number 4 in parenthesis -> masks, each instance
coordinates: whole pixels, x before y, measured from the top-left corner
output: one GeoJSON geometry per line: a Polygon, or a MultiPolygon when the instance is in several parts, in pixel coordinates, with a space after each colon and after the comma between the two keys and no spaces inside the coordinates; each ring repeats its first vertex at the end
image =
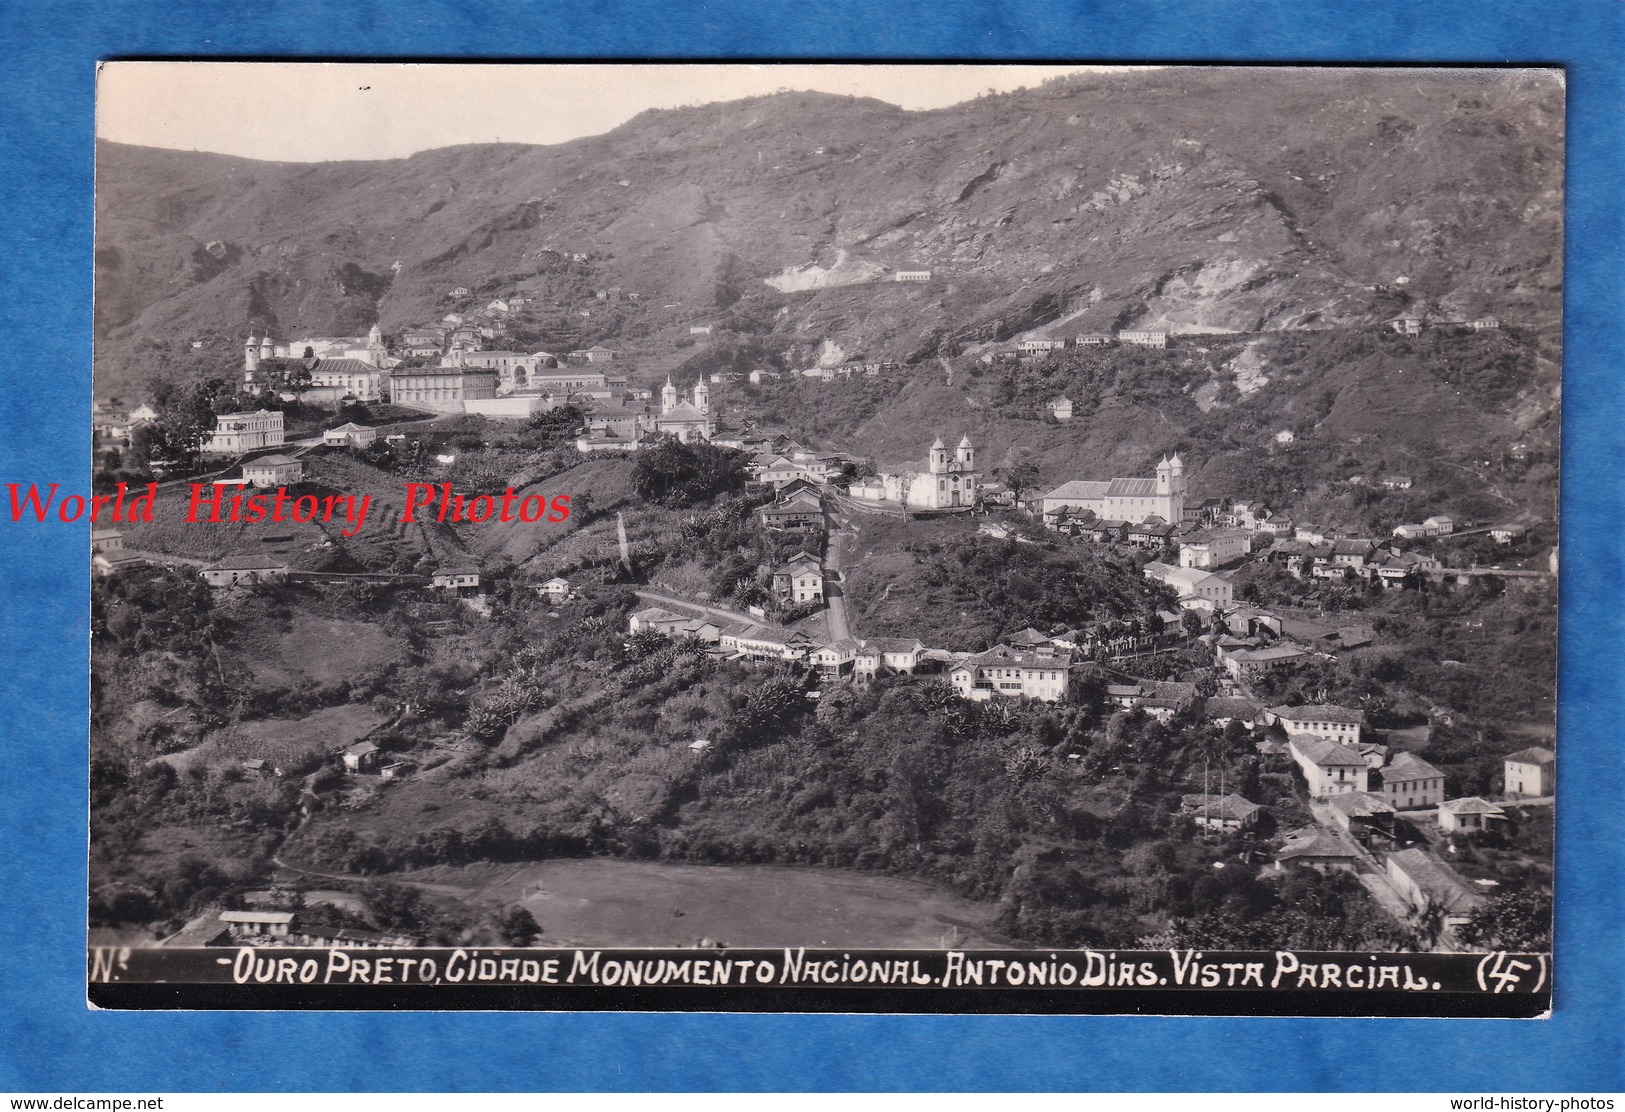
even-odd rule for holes
{"type": "Polygon", "coordinates": [[[1547,958],[1543,955],[1528,956],[1529,960],[1513,957],[1505,952],[1498,951],[1486,955],[1479,963],[1477,969],[1477,982],[1482,990],[1498,994],[1518,991],[1520,983],[1528,979],[1527,974],[1533,973],[1533,983],[1522,990],[1532,993],[1540,991],[1545,984],[1547,971],[1547,958]]]}

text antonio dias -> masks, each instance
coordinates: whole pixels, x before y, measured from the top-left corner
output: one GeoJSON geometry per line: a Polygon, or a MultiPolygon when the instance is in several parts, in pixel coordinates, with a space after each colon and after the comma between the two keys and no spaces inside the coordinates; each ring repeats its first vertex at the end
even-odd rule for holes
{"type": "MultiPolygon", "coordinates": [[[[256,491],[244,483],[192,484],[185,520],[190,523],[228,524],[344,522],[343,537],[355,536],[364,527],[374,498],[370,495],[296,493],[286,486],[256,491]]],[[[405,483],[405,509],[400,520],[410,524],[425,520],[458,523],[567,521],[570,514],[571,495],[521,495],[510,486],[501,495],[455,493],[451,484],[405,483]]],[[[52,518],[71,524],[87,518],[93,524],[153,522],[159,484],[149,483],[143,493],[130,497],[126,483],[118,483],[116,493],[89,497],[71,493],[58,498],[59,484],[52,483],[42,492],[36,483],[24,489],[16,482],[9,485],[12,522],[30,518],[40,523],[52,518]]]]}

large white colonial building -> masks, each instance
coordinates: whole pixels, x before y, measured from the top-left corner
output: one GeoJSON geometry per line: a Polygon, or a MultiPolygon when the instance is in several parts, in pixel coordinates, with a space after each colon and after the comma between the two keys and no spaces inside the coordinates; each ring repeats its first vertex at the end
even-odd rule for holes
{"type": "Polygon", "coordinates": [[[467,411],[466,402],[495,399],[498,376],[495,371],[468,367],[443,366],[398,369],[389,376],[390,401],[396,404],[445,413],[462,413],[467,411]]]}
{"type": "Polygon", "coordinates": [[[999,645],[984,652],[972,655],[954,666],[949,673],[950,682],[962,697],[978,701],[990,700],[993,695],[1022,696],[1053,702],[1064,698],[1068,689],[1069,652],[1057,652],[1047,645],[1031,650],[999,645]]]}
{"type": "Polygon", "coordinates": [[[1170,458],[1165,456],[1156,466],[1154,478],[1114,478],[1108,481],[1077,480],[1066,483],[1042,497],[1042,510],[1045,515],[1064,509],[1094,512],[1102,521],[1121,521],[1136,525],[1158,516],[1164,523],[1177,524],[1183,520],[1186,491],[1183,460],[1177,454],[1170,458]]]}
{"type": "Polygon", "coordinates": [[[252,395],[279,389],[298,378],[301,396],[331,401],[351,394],[361,401],[381,401],[385,394],[386,371],[400,362],[389,356],[380,328],[375,323],[366,337],[315,337],[278,343],[269,337],[247,337],[244,350],[244,390],[252,395]]]}
{"type": "Polygon", "coordinates": [[[285,443],[284,414],[279,411],[260,410],[256,412],[241,412],[218,415],[216,427],[200,450],[205,454],[232,455],[256,449],[281,446],[285,443]]]}

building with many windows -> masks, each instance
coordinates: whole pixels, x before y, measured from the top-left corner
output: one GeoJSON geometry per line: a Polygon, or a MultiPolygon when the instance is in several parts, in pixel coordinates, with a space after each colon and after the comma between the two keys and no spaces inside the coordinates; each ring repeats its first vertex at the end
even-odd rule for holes
{"type": "Polygon", "coordinates": [[[1071,654],[1046,647],[1029,650],[1000,645],[984,652],[972,655],[954,666],[949,673],[949,680],[962,697],[984,702],[994,695],[1023,696],[1046,701],[1060,701],[1067,694],[1071,654]]]}
{"type": "Polygon", "coordinates": [[[399,405],[445,413],[463,413],[465,400],[495,399],[498,379],[496,371],[471,367],[444,366],[440,367],[396,369],[390,376],[390,402],[399,405]]]}
{"type": "Polygon", "coordinates": [[[1118,521],[1137,524],[1156,516],[1169,525],[1183,522],[1187,489],[1182,458],[1176,454],[1171,457],[1164,456],[1156,465],[1154,477],[1132,478],[1116,478],[1096,481],[1076,480],[1066,483],[1041,497],[1042,511],[1047,514],[1063,509],[1093,512],[1101,521],[1118,521]]]}
{"type": "Polygon", "coordinates": [[[1445,798],[1445,782],[1443,772],[1412,753],[1400,751],[1380,771],[1383,796],[1397,810],[1422,809],[1438,806],[1445,798]]]}
{"type": "Polygon", "coordinates": [[[217,455],[233,455],[257,449],[282,446],[285,442],[284,415],[281,411],[260,410],[255,412],[241,412],[218,415],[216,428],[202,447],[202,453],[217,455]]]}
{"type": "Polygon", "coordinates": [[[1319,737],[1300,734],[1289,738],[1289,753],[1298,765],[1307,783],[1311,798],[1325,800],[1335,795],[1369,790],[1369,765],[1356,748],[1319,737]]]}

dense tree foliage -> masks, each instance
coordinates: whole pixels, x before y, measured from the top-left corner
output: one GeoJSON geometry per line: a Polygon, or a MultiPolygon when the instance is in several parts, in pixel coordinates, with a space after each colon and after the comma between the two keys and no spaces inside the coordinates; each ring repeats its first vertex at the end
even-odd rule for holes
{"type": "Polygon", "coordinates": [[[720,494],[741,489],[744,485],[746,457],[741,452],[700,442],[686,442],[669,439],[638,453],[633,476],[633,487],[641,498],[658,505],[681,508],[705,502],[720,494]]]}

